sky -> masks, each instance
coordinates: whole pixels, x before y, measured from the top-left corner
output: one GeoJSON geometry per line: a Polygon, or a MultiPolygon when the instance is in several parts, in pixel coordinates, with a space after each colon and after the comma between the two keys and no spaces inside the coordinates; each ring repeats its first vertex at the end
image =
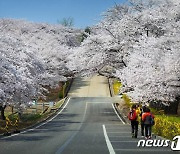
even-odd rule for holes
{"type": "Polygon", "coordinates": [[[123,3],[127,0],[0,0],[0,18],[8,18],[19,19],[23,19],[34,22],[43,22],[53,24],[57,24],[58,19],[60,21],[64,18],[68,18],[70,17],[74,19],[74,27],[79,28],[84,28],[88,26],[91,26],[98,23],[102,18],[102,13],[113,6],[115,4],[123,3]]]}

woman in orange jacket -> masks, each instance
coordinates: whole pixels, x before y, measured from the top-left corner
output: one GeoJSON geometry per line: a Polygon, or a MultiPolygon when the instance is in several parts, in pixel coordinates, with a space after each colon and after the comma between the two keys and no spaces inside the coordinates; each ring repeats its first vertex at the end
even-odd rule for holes
{"type": "Polygon", "coordinates": [[[152,127],[154,124],[154,115],[151,113],[149,108],[146,108],[145,114],[144,112],[142,115],[142,120],[144,124],[145,130],[145,137],[146,139],[150,139],[151,137],[152,127]]]}

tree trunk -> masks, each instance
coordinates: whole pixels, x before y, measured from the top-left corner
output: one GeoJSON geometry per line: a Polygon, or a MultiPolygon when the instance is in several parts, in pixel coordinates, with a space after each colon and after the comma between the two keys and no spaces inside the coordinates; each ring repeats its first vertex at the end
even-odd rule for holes
{"type": "Polygon", "coordinates": [[[3,108],[3,106],[0,106],[1,114],[1,119],[3,120],[7,119],[6,118],[4,114],[6,106],[6,104],[3,108]]]}
{"type": "Polygon", "coordinates": [[[12,115],[14,112],[14,108],[15,107],[11,106],[12,115]]]}
{"type": "Polygon", "coordinates": [[[179,101],[177,112],[177,113],[180,117],[180,103],[179,101]]]}
{"type": "Polygon", "coordinates": [[[177,100],[178,105],[177,108],[177,115],[179,115],[180,117],[180,97],[178,97],[177,100]]]}

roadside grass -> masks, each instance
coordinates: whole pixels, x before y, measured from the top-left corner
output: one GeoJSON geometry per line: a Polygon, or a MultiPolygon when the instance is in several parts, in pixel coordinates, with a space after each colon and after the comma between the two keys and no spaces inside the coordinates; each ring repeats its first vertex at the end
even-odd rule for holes
{"type": "Polygon", "coordinates": [[[180,135],[180,117],[173,115],[155,115],[155,125],[153,127],[153,132],[158,135],[166,138],[172,140],[174,136],[180,135]]]}
{"type": "MultiPolygon", "coordinates": [[[[21,116],[21,118],[18,123],[18,129],[24,129],[34,125],[40,122],[41,122],[49,117],[55,113],[63,103],[65,99],[63,99],[55,103],[55,105],[53,107],[49,107],[46,112],[43,113],[42,110],[38,110],[38,112],[33,112],[31,111],[31,113],[27,110],[32,110],[32,109],[28,108],[30,109],[25,110],[21,116]]],[[[17,113],[11,114],[13,113],[8,110],[6,112],[6,116],[9,120],[10,122],[8,126],[8,131],[11,132],[15,130],[16,128],[15,124],[17,119],[18,119],[18,115],[17,113]]],[[[6,130],[5,128],[6,126],[6,121],[4,120],[0,120],[0,134],[1,134],[7,131],[6,130]]]]}
{"type": "MultiPolygon", "coordinates": [[[[120,80],[114,79],[113,84],[113,89],[114,95],[118,95],[120,92],[121,87],[123,86],[121,82],[119,81],[120,80]]],[[[130,108],[132,106],[133,102],[131,102],[131,100],[129,96],[125,93],[123,93],[122,96],[122,98],[126,105],[130,108]]]]}
{"type": "Polygon", "coordinates": [[[128,107],[130,108],[132,106],[133,102],[131,102],[131,100],[127,94],[123,94],[122,97],[123,100],[127,106],[128,107]]]}
{"type": "Polygon", "coordinates": [[[118,95],[121,87],[122,87],[122,83],[120,81],[116,80],[114,80],[113,85],[114,94],[117,95],[118,95]]]}
{"type": "Polygon", "coordinates": [[[173,122],[180,123],[180,116],[174,115],[156,115],[157,118],[160,118],[165,119],[171,122],[173,122]]]}
{"type": "Polygon", "coordinates": [[[155,115],[164,115],[164,110],[160,110],[150,107],[151,113],[155,115]]]}

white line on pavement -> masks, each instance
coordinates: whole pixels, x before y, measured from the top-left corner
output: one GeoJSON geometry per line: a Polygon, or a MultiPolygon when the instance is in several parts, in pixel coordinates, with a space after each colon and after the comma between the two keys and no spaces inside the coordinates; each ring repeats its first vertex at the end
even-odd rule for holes
{"type": "Polygon", "coordinates": [[[105,125],[101,125],[103,126],[103,130],[106,142],[108,149],[110,154],[115,154],[115,152],[112,146],[106,131],[105,125]]]}
{"type": "Polygon", "coordinates": [[[125,124],[125,123],[122,119],[118,114],[115,108],[114,107],[113,103],[112,106],[116,114],[122,123],[125,124]]]}
{"type": "Polygon", "coordinates": [[[17,134],[14,134],[10,136],[4,137],[1,139],[5,139],[10,138],[14,136],[18,136],[17,135],[26,133],[30,131],[33,131],[38,128],[46,124],[51,121],[55,118],[60,114],[61,114],[61,113],[65,108],[68,104],[70,99],[69,97],[66,103],[62,109],[53,117],[45,122],[35,127],[36,128],[26,130],[21,132],[17,134]]]}

